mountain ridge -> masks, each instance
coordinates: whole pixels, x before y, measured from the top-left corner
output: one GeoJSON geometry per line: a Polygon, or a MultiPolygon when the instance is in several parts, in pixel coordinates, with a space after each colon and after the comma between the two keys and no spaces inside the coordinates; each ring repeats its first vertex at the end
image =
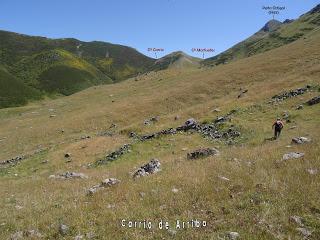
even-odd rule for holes
{"type": "Polygon", "coordinates": [[[244,40],[236,44],[225,51],[213,57],[205,59],[202,63],[203,66],[214,66],[227,63],[233,61],[267,51],[284,45],[292,42],[308,34],[318,27],[320,26],[320,11],[319,13],[320,4],[308,12],[302,15],[296,20],[286,20],[282,22],[275,20],[271,20],[266,23],[259,31],[250,36],[244,40]]]}

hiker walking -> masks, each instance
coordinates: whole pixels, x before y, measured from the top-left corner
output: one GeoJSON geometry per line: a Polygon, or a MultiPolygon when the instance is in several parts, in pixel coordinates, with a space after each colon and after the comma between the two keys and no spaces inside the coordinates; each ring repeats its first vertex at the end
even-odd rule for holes
{"type": "Polygon", "coordinates": [[[272,126],[273,129],[274,127],[274,139],[277,139],[280,135],[281,131],[284,126],[284,125],[280,118],[277,118],[277,119],[272,126]]]}

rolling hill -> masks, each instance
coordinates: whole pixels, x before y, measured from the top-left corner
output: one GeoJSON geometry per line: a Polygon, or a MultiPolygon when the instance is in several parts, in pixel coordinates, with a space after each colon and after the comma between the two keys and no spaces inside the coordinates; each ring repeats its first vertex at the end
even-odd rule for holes
{"type": "Polygon", "coordinates": [[[169,54],[155,61],[154,65],[150,69],[155,71],[173,68],[177,68],[181,69],[192,68],[200,66],[201,59],[194,57],[190,56],[187,54],[181,51],[177,51],[169,54]]]}
{"type": "MultiPolygon", "coordinates": [[[[16,104],[26,104],[27,100],[37,99],[40,92],[42,96],[56,94],[69,95],[76,92],[95,85],[105,84],[117,82],[145,71],[154,63],[154,59],[149,58],[129,47],[103,42],[85,42],[74,39],[50,39],[42,37],[36,37],[4,31],[0,31],[0,62],[10,75],[11,78],[4,74],[1,75],[1,81],[6,83],[3,87],[12,88],[16,85],[17,81],[27,87],[31,92],[37,92],[36,97],[29,94],[23,97],[23,102],[18,95],[16,100],[12,99],[16,96],[11,94],[11,100],[16,104]],[[16,81],[12,81],[12,87],[9,82],[15,77],[16,81]]],[[[3,96],[0,101],[0,106],[8,106],[3,96]]]]}
{"type": "Polygon", "coordinates": [[[267,51],[284,45],[292,42],[298,39],[307,35],[315,29],[320,28],[320,4],[296,20],[287,20],[282,23],[276,20],[272,20],[265,24],[265,26],[256,33],[250,37],[227,50],[226,51],[211,58],[206,59],[203,63],[203,65],[207,65],[214,66],[227,63],[233,61],[267,51]]]}

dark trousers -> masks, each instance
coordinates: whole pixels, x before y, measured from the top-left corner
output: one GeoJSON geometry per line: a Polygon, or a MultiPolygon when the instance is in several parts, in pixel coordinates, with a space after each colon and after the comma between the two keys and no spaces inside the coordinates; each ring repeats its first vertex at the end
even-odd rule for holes
{"type": "Polygon", "coordinates": [[[281,130],[281,128],[279,128],[275,127],[274,136],[275,140],[276,139],[280,136],[281,130]]]}

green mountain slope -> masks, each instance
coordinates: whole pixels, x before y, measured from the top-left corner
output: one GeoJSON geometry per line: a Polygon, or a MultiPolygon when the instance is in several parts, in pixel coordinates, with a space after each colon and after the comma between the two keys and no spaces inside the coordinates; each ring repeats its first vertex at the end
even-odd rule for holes
{"type": "Polygon", "coordinates": [[[42,37],[36,37],[4,31],[0,31],[0,59],[3,64],[9,68],[16,63],[26,57],[29,57],[42,52],[51,50],[62,49],[71,53],[89,62],[96,67],[103,73],[113,79],[113,81],[118,81],[132,76],[147,69],[154,63],[154,59],[148,57],[140,53],[134,49],[126,46],[119,45],[103,42],[84,42],[73,38],[59,39],[50,39],[42,37]]]}
{"type": "Polygon", "coordinates": [[[263,28],[252,36],[245,40],[235,45],[226,51],[211,58],[206,59],[203,63],[205,65],[215,66],[220,64],[224,64],[235,60],[247,57],[270,50],[284,45],[292,42],[308,34],[320,26],[320,4],[310,11],[299,18],[295,21],[287,20],[282,23],[276,20],[272,20],[267,23],[263,28]]]}
{"type": "Polygon", "coordinates": [[[24,58],[15,64],[12,69],[13,74],[23,81],[23,82],[32,87],[50,93],[55,92],[67,95],[94,85],[109,83],[113,81],[92,65],[84,60],[75,56],[69,52],[62,50],[50,50],[24,58]]]}
{"type": "Polygon", "coordinates": [[[2,66],[0,66],[0,108],[18,106],[27,103],[28,99],[39,99],[41,94],[37,91],[27,86],[22,82],[20,81],[11,74],[2,66]]]}
{"type": "Polygon", "coordinates": [[[1,104],[0,107],[12,106],[7,102],[11,99],[13,105],[25,104],[28,99],[38,98],[41,92],[41,95],[52,94],[58,94],[69,95],[94,85],[105,84],[119,81],[146,71],[153,65],[154,59],[145,56],[134,49],[129,47],[102,42],[83,42],[73,38],[63,39],[50,39],[42,37],[36,37],[4,31],[0,31],[0,60],[2,68],[0,78],[2,89],[0,97],[5,104],[1,104]],[[19,89],[27,88],[28,94],[24,95],[15,94],[11,94],[15,87],[19,89]],[[10,98],[5,93],[10,93],[10,98]],[[36,94],[33,97],[31,93],[36,94]]]}

